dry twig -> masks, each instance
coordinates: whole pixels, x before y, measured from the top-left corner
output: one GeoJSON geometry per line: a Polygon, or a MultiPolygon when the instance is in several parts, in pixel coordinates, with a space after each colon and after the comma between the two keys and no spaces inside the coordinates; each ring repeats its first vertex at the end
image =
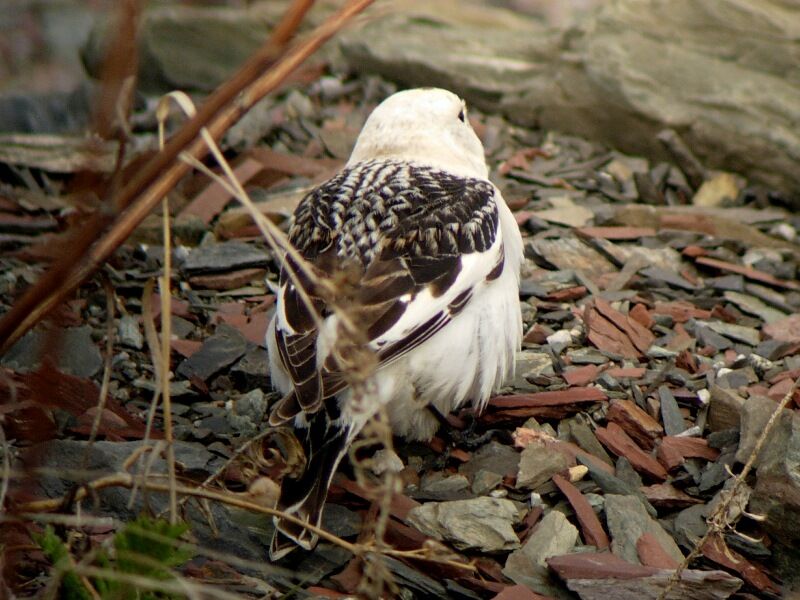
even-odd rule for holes
{"type": "Polygon", "coordinates": [[[753,467],[762,449],[783,411],[791,401],[800,384],[800,378],[798,378],[776,407],[765,426],[741,472],[735,478],[730,488],[721,493],[721,499],[711,515],[707,518],[708,528],[706,532],[674,572],[667,585],[659,596],[657,600],[665,600],[670,592],[679,581],[682,573],[694,559],[700,555],[704,546],[712,537],[720,534],[727,529],[734,527],[743,512],[738,510],[731,513],[732,504],[739,499],[739,491],[753,467]]]}

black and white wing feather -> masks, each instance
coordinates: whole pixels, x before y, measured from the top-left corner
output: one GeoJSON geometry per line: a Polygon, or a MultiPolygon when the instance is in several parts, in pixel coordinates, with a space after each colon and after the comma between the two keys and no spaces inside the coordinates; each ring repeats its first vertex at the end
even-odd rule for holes
{"type": "MultiPolygon", "coordinates": [[[[397,359],[425,341],[444,326],[468,303],[473,285],[499,276],[503,266],[503,250],[498,237],[498,213],[494,185],[484,180],[461,177],[427,167],[392,161],[369,161],[347,169],[312,192],[298,205],[290,232],[290,241],[316,270],[327,277],[344,268],[360,270],[360,279],[354,306],[381,364],[397,359]],[[494,249],[494,257],[485,256],[494,249]]],[[[316,322],[284,268],[280,282],[280,305],[275,334],[282,363],[295,387],[273,412],[272,425],[283,423],[302,413],[318,412],[325,401],[344,389],[343,382],[330,364],[318,370],[316,322]]],[[[326,307],[307,280],[304,287],[319,315],[326,316],[326,307]]]]}
{"type": "MultiPolygon", "coordinates": [[[[498,277],[503,269],[504,259],[495,186],[488,182],[402,161],[383,160],[359,163],[347,169],[312,192],[297,206],[289,240],[319,274],[331,277],[341,270],[353,270],[358,278],[351,304],[381,367],[406,355],[444,328],[469,303],[475,286],[498,277]]],[[[293,387],[273,409],[269,423],[279,426],[294,420],[304,428],[308,463],[304,475],[283,487],[279,507],[317,524],[330,480],[348,444],[348,424],[340,422],[341,409],[336,397],[347,385],[334,360],[318,356],[320,331],[314,318],[285,269],[294,267],[290,262],[281,274],[274,343],[293,387]]],[[[299,526],[278,522],[278,532],[309,548],[313,541],[299,526]]],[[[300,282],[318,314],[325,318],[331,314],[308,280],[300,282]]],[[[280,540],[273,540],[273,556],[279,555],[280,540]]]]}

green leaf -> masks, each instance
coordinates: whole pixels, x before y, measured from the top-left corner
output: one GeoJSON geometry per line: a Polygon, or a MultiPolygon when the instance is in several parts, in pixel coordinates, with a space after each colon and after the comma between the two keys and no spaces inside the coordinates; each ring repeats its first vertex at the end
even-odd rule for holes
{"type": "Polygon", "coordinates": [[[55,533],[52,527],[48,525],[43,534],[33,534],[33,538],[56,568],[64,571],[61,582],[60,597],[70,600],[91,600],[91,595],[76,574],[70,570],[70,559],[69,551],[65,544],[55,533]]]}

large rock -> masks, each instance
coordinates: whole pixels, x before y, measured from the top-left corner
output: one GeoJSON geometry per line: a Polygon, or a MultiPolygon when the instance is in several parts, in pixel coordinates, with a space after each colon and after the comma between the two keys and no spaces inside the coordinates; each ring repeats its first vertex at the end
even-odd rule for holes
{"type": "MultiPolygon", "coordinates": [[[[767,519],[762,523],[775,544],[773,548],[773,561],[790,589],[800,592],[800,417],[793,411],[783,410],[757,458],[757,481],[747,510],[751,513],[762,515],[767,519]]],[[[770,416],[764,408],[760,410],[742,410],[743,431],[748,429],[754,430],[770,416]]],[[[774,411],[777,404],[766,405],[766,401],[761,402],[774,411]]]]}
{"type": "Polygon", "coordinates": [[[506,96],[523,94],[544,66],[558,59],[557,32],[549,31],[538,22],[503,10],[478,6],[472,2],[445,2],[431,3],[411,2],[403,12],[372,21],[364,27],[346,32],[339,39],[339,47],[345,59],[355,70],[373,72],[411,87],[422,86],[444,87],[455,91],[480,108],[497,111],[506,96]]]}
{"type": "MultiPolygon", "coordinates": [[[[139,49],[139,88],[147,93],[162,94],[175,89],[206,92],[212,90],[226,79],[266,40],[282,9],[280,3],[260,2],[246,9],[188,7],[184,6],[160,6],[147,11],[141,23],[138,39],[139,49]]],[[[93,77],[99,77],[102,69],[109,24],[102,20],[93,28],[82,53],[85,66],[93,77]]]]}
{"type": "MultiPolygon", "coordinates": [[[[434,85],[453,89],[484,110],[505,112],[513,121],[582,135],[628,152],[659,159],[666,155],[655,135],[665,127],[675,129],[707,166],[738,172],[759,183],[800,192],[800,129],[800,69],[800,4],[789,0],[621,0],[599,4],[598,11],[580,25],[565,30],[549,28],[535,20],[473,0],[405,0],[394,13],[380,2],[363,25],[344,32],[324,51],[328,57],[340,55],[352,71],[377,73],[408,86],[434,85]]],[[[263,42],[285,6],[285,2],[257,2],[245,9],[223,8],[159,7],[147,12],[140,33],[140,88],[153,94],[178,89],[209,91],[223,81],[263,42]]],[[[90,72],[99,73],[105,27],[96,27],[83,53],[90,72]]],[[[309,24],[318,23],[334,6],[329,1],[313,11],[309,24]]]]}
{"type": "Polygon", "coordinates": [[[547,30],[535,22],[519,18],[515,27],[508,26],[503,13],[486,10],[486,16],[479,25],[471,14],[417,6],[404,14],[383,18],[341,38],[342,52],[353,68],[376,72],[409,86],[434,84],[450,87],[477,105],[490,110],[503,109],[511,119],[526,125],[538,125],[588,137],[625,151],[659,158],[665,155],[655,135],[666,126],[675,129],[708,166],[741,172],[757,182],[792,190],[800,190],[800,172],[795,167],[800,157],[800,131],[793,125],[800,121],[800,72],[795,68],[800,54],[800,5],[788,0],[722,0],[710,3],[703,0],[624,0],[603,4],[597,14],[581,26],[565,31],[547,30]]]}

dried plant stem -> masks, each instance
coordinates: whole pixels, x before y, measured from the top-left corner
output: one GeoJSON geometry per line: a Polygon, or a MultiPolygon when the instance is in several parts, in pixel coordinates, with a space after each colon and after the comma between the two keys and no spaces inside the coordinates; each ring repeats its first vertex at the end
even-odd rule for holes
{"type": "Polygon", "coordinates": [[[81,463],[82,469],[87,466],[90,452],[95,441],[100,425],[108,396],[113,357],[114,335],[115,303],[114,292],[109,282],[106,278],[103,283],[106,294],[106,342],[104,367],[96,414],[93,420],[92,426],[86,448],[83,455],[81,463]]]}
{"type": "Polygon", "coordinates": [[[732,520],[728,517],[730,506],[737,497],[737,493],[753,468],[762,449],[783,411],[791,401],[800,384],[800,378],[798,378],[773,411],[740,473],[735,478],[730,488],[722,493],[722,498],[712,514],[707,518],[708,528],[706,532],[674,572],[665,588],[659,596],[657,600],[666,600],[669,593],[680,579],[682,573],[694,559],[700,555],[704,546],[712,536],[722,533],[725,529],[734,525],[739,516],[732,520]]]}
{"type": "MultiPolygon", "coordinates": [[[[322,539],[340,547],[357,556],[373,553],[399,558],[427,560],[470,571],[476,570],[473,565],[449,559],[442,560],[428,554],[427,549],[409,550],[394,550],[366,544],[353,544],[323,529],[313,525],[285,512],[246,500],[234,495],[177,485],[175,489],[178,494],[191,496],[219,502],[239,508],[272,516],[277,516],[307,529],[322,539]]],[[[74,496],[74,501],[79,501],[96,492],[106,488],[115,487],[131,488],[135,483],[144,489],[155,492],[169,493],[170,485],[149,479],[144,479],[121,471],[95,480],[78,490],[74,496]]],[[[18,505],[19,513],[36,513],[57,510],[63,503],[63,497],[44,500],[34,501],[18,505]]]]}
{"type": "MultiPolygon", "coordinates": [[[[174,443],[170,389],[171,373],[170,367],[171,317],[171,234],[168,195],[165,195],[162,200],[163,272],[159,282],[161,307],[161,350],[160,363],[157,367],[160,371],[161,394],[162,400],[162,414],[166,444],[169,481],[170,485],[169,500],[169,522],[174,525],[177,521],[177,495],[175,489],[176,480],[174,443]]],[[[165,141],[164,120],[159,118],[159,147],[163,151],[165,141]]]]}

